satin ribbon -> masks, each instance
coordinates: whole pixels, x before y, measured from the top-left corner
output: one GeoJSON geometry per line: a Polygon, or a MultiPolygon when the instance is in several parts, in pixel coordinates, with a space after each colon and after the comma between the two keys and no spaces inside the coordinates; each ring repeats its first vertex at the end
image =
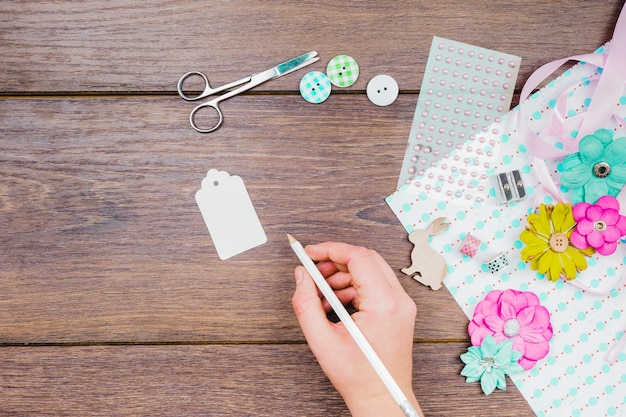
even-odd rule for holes
{"type": "MultiPolygon", "coordinates": [[[[578,142],[582,135],[572,137],[571,132],[581,130],[587,112],[577,114],[573,116],[567,116],[567,101],[573,91],[579,87],[575,85],[562,92],[556,101],[551,118],[551,123],[536,135],[530,129],[527,123],[523,123],[522,133],[532,135],[533,141],[527,141],[527,145],[533,157],[533,165],[538,178],[543,187],[535,195],[534,205],[539,206],[547,191],[560,202],[566,202],[558,188],[560,184],[555,181],[549,172],[545,160],[559,159],[578,151],[578,142]],[[563,146],[559,147],[554,146],[556,142],[560,142],[563,146]]],[[[600,79],[600,74],[596,74],[588,79],[590,89],[596,89],[600,79]]],[[[611,111],[610,117],[617,119],[619,124],[621,117],[611,111]]],[[[626,213],[626,202],[623,202],[622,211],[626,213]]]]}
{"type": "MultiPolygon", "coordinates": [[[[608,53],[599,54],[591,53],[571,56],[545,64],[536,70],[529,78],[522,89],[517,117],[518,127],[529,152],[533,157],[533,164],[535,172],[544,192],[548,192],[558,201],[565,202],[545,163],[545,160],[555,160],[578,151],[578,142],[584,137],[607,125],[608,121],[614,116],[614,109],[626,86],[626,5],[621,12],[614,30],[608,53]],[[593,65],[601,69],[601,75],[591,77],[590,82],[597,83],[587,112],[573,117],[566,117],[565,112],[567,98],[571,90],[566,91],[558,98],[550,125],[537,134],[529,127],[523,112],[523,104],[538,85],[568,61],[578,61],[593,65]],[[554,147],[554,137],[564,145],[561,149],[554,147]],[[569,133],[578,126],[577,136],[571,137],[569,133]]],[[[543,197],[542,193],[538,193],[536,198],[543,197]]]]}
{"type": "Polygon", "coordinates": [[[625,328],[620,339],[615,341],[609,349],[607,353],[606,358],[607,362],[611,363],[611,364],[617,361],[620,352],[626,348],[626,328],[625,328]]]}

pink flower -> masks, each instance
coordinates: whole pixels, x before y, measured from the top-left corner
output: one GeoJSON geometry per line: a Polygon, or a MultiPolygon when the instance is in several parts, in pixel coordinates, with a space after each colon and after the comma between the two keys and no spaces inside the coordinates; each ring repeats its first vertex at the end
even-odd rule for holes
{"type": "Polygon", "coordinates": [[[573,230],[570,239],[571,243],[576,247],[580,249],[591,247],[595,248],[598,253],[602,255],[609,255],[615,252],[618,240],[626,234],[626,217],[619,214],[619,202],[615,197],[607,195],[602,197],[594,204],[583,202],[576,204],[573,208],[573,214],[574,218],[578,223],[575,230],[573,230]]]}
{"type": "Polygon", "coordinates": [[[535,366],[536,362],[546,356],[549,350],[549,341],[552,337],[553,331],[548,310],[540,305],[538,297],[533,292],[524,292],[510,289],[505,291],[493,290],[476,306],[472,320],[469,324],[468,329],[473,346],[480,346],[484,338],[490,334],[498,342],[513,338],[513,349],[522,353],[519,363],[526,371],[535,366]]]}

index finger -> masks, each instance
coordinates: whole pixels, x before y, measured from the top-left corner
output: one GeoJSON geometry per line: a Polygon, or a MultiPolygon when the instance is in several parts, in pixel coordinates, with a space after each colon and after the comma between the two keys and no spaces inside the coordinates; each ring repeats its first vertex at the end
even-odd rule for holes
{"type": "Polygon", "coordinates": [[[381,286],[390,286],[395,289],[402,288],[394,272],[387,263],[376,251],[361,247],[339,242],[326,242],[320,244],[307,246],[306,251],[313,260],[318,261],[330,260],[336,264],[339,270],[347,270],[351,273],[354,283],[359,287],[364,284],[371,285],[381,290],[381,286]],[[379,276],[379,279],[371,279],[379,276]]]}

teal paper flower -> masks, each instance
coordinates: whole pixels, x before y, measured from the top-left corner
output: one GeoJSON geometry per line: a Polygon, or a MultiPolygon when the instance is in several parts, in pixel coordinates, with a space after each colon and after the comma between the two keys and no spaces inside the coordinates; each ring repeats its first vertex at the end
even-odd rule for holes
{"type": "Polygon", "coordinates": [[[613,140],[613,130],[599,129],[593,134],[583,137],[579,143],[579,152],[571,154],[564,158],[562,165],[561,185],[571,190],[571,200],[575,204],[583,201],[592,204],[605,195],[616,196],[626,183],[626,138],[622,137],[613,140]]]}
{"type": "Polygon", "coordinates": [[[466,383],[476,382],[480,380],[483,392],[487,395],[491,394],[496,388],[506,391],[506,375],[510,375],[518,373],[524,370],[518,361],[523,354],[512,349],[513,343],[513,339],[508,339],[499,343],[496,342],[493,336],[486,336],[483,340],[480,347],[476,346],[471,346],[468,351],[460,356],[461,360],[466,364],[460,374],[466,377],[466,383]]]}

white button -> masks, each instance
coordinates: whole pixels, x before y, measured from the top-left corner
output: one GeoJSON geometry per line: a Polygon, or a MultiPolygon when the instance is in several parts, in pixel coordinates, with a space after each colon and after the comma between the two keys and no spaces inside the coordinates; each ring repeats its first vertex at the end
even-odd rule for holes
{"type": "Polygon", "coordinates": [[[367,96],[372,103],[379,106],[387,106],[393,103],[397,98],[399,91],[398,85],[394,78],[388,75],[381,74],[374,77],[368,82],[367,89],[367,96]]]}

